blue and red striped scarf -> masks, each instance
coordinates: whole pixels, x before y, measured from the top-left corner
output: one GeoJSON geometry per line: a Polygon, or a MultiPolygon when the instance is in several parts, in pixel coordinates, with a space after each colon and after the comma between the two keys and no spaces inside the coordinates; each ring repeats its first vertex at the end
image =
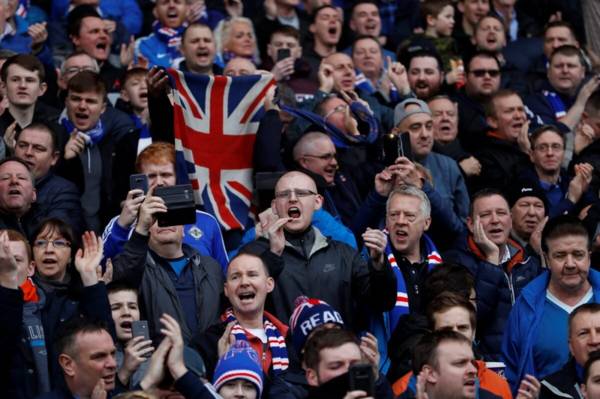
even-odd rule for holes
{"type": "Polygon", "coordinates": [[[181,56],[180,50],[181,38],[183,32],[187,26],[187,22],[178,27],[174,28],[163,27],[159,21],[155,21],[152,26],[153,32],[157,37],[161,41],[167,45],[167,50],[169,54],[170,59],[173,60],[176,58],[181,56]]]}
{"type": "MultiPolygon", "coordinates": [[[[397,284],[397,294],[395,306],[388,314],[390,325],[390,331],[394,331],[400,318],[404,315],[409,313],[409,300],[405,281],[402,272],[397,263],[391,247],[389,238],[386,246],[385,253],[395,275],[397,284]]],[[[430,272],[436,264],[442,263],[442,259],[431,239],[424,233],[420,242],[424,244],[427,255],[428,268],[430,272]]]]}
{"type": "MultiPolygon", "coordinates": [[[[284,338],[274,324],[265,316],[263,316],[263,327],[268,341],[267,343],[271,352],[271,363],[274,374],[279,374],[288,369],[289,363],[288,354],[284,338]]],[[[230,332],[235,336],[236,340],[248,342],[247,334],[251,334],[238,323],[236,323],[230,332]]],[[[237,320],[233,312],[232,308],[228,308],[222,318],[227,323],[237,320]]]]}

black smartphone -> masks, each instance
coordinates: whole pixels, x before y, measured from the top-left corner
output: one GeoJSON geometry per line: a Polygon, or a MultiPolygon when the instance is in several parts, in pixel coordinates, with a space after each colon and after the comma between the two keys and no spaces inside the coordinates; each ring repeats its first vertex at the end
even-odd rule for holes
{"type": "Polygon", "coordinates": [[[350,391],[360,390],[366,392],[367,396],[374,397],[374,381],[373,370],[371,365],[365,364],[354,364],[349,369],[349,383],[350,391]]]}
{"type": "Polygon", "coordinates": [[[196,221],[195,203],[193,191],[191,184],[186,184],[182,185],[157,187],[154,191],[154,195],[163,199],[167,208],[167,212],[156,214],[159,227],[194,224],[196,221]]]}
{"type": "Polygon", "coordinates": [[[288,48],[282,48],[277,50],[277,62],[290,57],[291,55],[291,50],[288,48]]]}
{"type": "Polygon", "coordinates": [[[402,156],[407,158],[408,160],[413,161],[413,156],[412,149],[410,141],[410,134],[407,132],[403,132],[399,134],[398,146],[397,153],[399,157],[402,156]]]}
{"type": "MultiPolygon", "coordinates": [[[[132,321],[131,326],[132,334],[132,338],[139,337],[137,336],[142,336],[144,341],[145,340],[150,340],[149,330],[148,323],[146,320],[140,320],[136,321],[132,321]]],[[[146,357],[150,357],[152,353],[147,353],[143,356],[146,357]]]]}
{"type": "Polygon", "coordinates": [[[147,175],[143,174],[134,174],[130,175],[130,190],[137,189],[139,189],[143,191],[144,195],[147,194],[148,190],[148,180],[147,175]]]}

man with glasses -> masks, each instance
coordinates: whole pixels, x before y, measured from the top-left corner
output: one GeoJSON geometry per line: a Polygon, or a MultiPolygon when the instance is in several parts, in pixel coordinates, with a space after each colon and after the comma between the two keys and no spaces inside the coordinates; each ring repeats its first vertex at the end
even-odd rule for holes
{"type": "Polygon", "coordinates": [[[574,169],[574,176],[570,176],[562,165],[565,154],[565,137],[556,126],[546,125],[535,130],[530,136],[531,149],[529,156],[534,167],[523,170],[520,177],[535,182],[545,195],[549,218],[563,214],[575,212],[579,208],[580,202],[587,202],[592,200],[591,195],[587,193],[594,169],[592,165],[585,163],[575,164],[574,169]]]}
{"type": "MultiPolygon", "coordinates": [[[[574,311],[578,306],[592,302],[597,303],[600,296],[600,277],[596,271],[590,269],[590,239],[585,226],[575,217],[563,215],[548,221],[542,235],[542,248],[547,264],[547,270],[529,284],[517,299],[511,311],[505,327],[502,348],[503,360],[506,365],[505,375],[514,392],[518,383],[526,373],[541,378],[557,371],[568,361],[570,348],[580,366],[585,362],[584,354],[575,351],[585,352],[585,334],[597,335],[597,327],[590,328],[592,318],[590,314],[576,318],[574,311]]],[[[597,348],[598,340],[588,340],[586,344],[597,348]]],[[[555,397],[566,397],[564,394],[555,397]]]]}
{"type": "Polygon", "coordinates": [[[294,147],[293,154],[294,160],[301,168],[306,173],[313,176],[316,181],[321,178],[325,182],[323,192],[324,199],[323,208],[351,229],[359,242],[361,235],[368,226],[377,227],[378,222],[383,218],[386,198],[392,187],[390,180],[391,176],[388,172],[375,175],[374,189],[370,191],[364,200],[354,182],[339,171],[339,166],[336,156],[336,149],[333,142],[329,136],[320,132],[310,132],[303,135],[294,147]]]}
{"type": "Polygon", "coordinates": [[[501,76],[500,69],[500,64],[494,54],[489,52],[482,51],[476,53],[465,63],[466,77],[465,86],[459,90],[454,99],[458,103],[459,117],[459,130],[458,137],[462,145],[467,151],[472,152],[479,147],[488,128],[485,118],[485,113],[483,104],[488,101],[491,97],[500,87],[501,76]]]}
{"type": "Polygon", "coordinates": [[[386,237],[381,231],[368,229],[362,236],[371,257],[367,263],[354,249],[343,243],[326,238],[312,223],[313,213],[323,205],[323,197],[319,195],[314,181],[307,175],[301,172],[293,171],[285,174],[278,181],[275,187],[275,197],[272,203],[272,210],[278,218],[262,228],[263,236],[254,243],[268,260],[271,275],[275,280],[275,287],[272,293],[273,314],[280,320],[288,320],[293,312],[295,299],[302,295],[321,299],[339,311],[343,319],[351,329],[358,330],[363,326],[367,315],[364,311],[377,312],[389,311],[394,305],[396,296],[396,283],[393,271],[384,256],[386,237]]]}

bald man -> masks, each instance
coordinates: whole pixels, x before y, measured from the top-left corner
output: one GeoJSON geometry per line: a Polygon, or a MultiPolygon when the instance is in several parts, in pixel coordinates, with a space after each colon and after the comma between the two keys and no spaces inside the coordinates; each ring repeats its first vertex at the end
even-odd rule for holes
{"type": "Polygon", "coordinates": [[[266,252],[269,260],[270,273],[275,279],[275,287],[272,293],[273,313],[279,320],[288,320],[294,308],[294,302],[297,297],[303,295],[324,300],[340,313],[349,326],[360,328],[358,321],[364,319],[363,311],[374,312],[387,311],[394,306],[396,298],[396,284],[394,274],[384,255],[386,236],[378,230],[367,230],[361,237],[369,250],[370,258],[367,263],[354,249],[343,243],[326,238],[312,223],[313,213],[323,205],[323,197],[318,194],[314,180],[304,173],[295,171],[284,174],[276,184],[272,209],[277,218],[262,230],[266,233],[254,244],[266,252]]]}
{"type": "Polygon", "coordinates": [[[314,178],[322,178],[325,184],[323,208],[352,230],[358,242],[362,241],[361,236],[367,227],[377,227],[385,214],[385,203],[393,185],[392,176],[387,170],[377,174],[374,180],[374,187],[363,200],[357,187],[352,178],[340,171],[337,159],[337,152],[333,142],[329,136],[320,132],[309,132],[302,136],[293,149],[294,160],[301,169],[314,178]]]}

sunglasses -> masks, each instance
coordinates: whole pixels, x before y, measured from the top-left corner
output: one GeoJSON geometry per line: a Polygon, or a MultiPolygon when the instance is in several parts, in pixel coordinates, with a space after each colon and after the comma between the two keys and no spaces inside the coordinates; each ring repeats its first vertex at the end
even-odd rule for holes
{"type": "Polygon", "coordinates": [[[499,76],[500,74],[500,70],[484,69],[476,69],[478,70],[474,70],[470,71],[474,76],[479,78],[484,77],[485,74],[487,74],[491,77],[494,78],[499,76]]]}

